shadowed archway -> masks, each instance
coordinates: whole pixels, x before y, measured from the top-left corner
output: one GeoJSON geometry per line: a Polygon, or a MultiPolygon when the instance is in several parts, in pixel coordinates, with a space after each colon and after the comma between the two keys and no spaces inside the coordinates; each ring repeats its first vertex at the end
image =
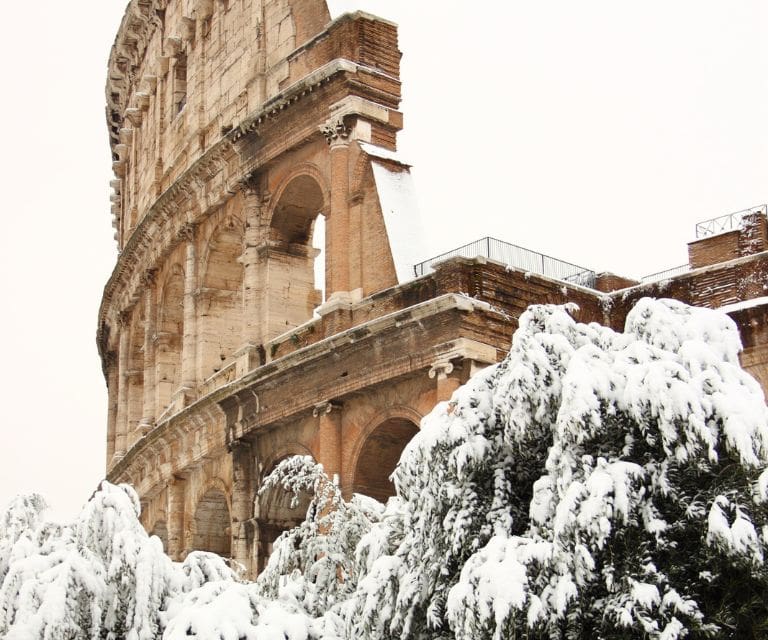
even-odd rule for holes
{"type": "Polygon", "coordinates": [[[394,485],[389,479],[396,466],[405,447],[418,431],[418,427],[410,420],[406,418],[395,417],[382,421],[367,437],[360,451],[356,462],[353,486],[353,492],[370,496],[383,503],[390,497],[395,495],[394,485]]]}
{"type": "Polygon", "coordinates": [[[192,546],[194,550],[207,551],[215,553],[223,557],[231,557],[231,521],[229,509],[225,495],[221,490],[212,487],[202,497],[198,503],[193,522],[193,529],[192,546]]]}
{"type": "MultiPolygon", "coordinates": [[[[267,337],[271,339],[311,319],[315,308],[321,304],[324,284],[315,280],[315,261],[323,250],[313,247],[314,236],[319,226],[318,221],[326,210],[326,201],[322,187],[315,177],[306,173],[302,173],[290,179],[279,192],[272,212],[268,245],[268,310],[267,337]],[[271,313],[272,309],[279,310],[279,314],[271,313]]],[[[328,254],[326,250],[325,257],[327,264],[328,254]]]]}

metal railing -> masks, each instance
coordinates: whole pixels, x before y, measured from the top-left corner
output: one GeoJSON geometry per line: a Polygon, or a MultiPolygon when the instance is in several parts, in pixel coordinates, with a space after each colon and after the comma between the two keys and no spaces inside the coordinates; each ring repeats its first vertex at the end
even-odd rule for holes
{"type": "Polygon", "coordinates": [[[670,278],[690,271],[690,264],[685,264],[641,277],[641,282],[644,283],[670,278]]]}
{"type": "Polygon", "coordinates": [[[699,239],[741,228],[742,219],[747,215],[754,214],[759,214],[766,215],[768,212],[768,205],[763,204],[754,207],[715,218],[696,224],[696,238],[699,239]]]}
{"type": "Polygon", "coordinates": [[[521,247],[489,237],[485,237],[414,265],[414,273],[417,278],[432,270],[432,264],[456,256],[471,258],[482,256],[515,268],[576,284],[587,287],[594,288],[597,275],[594,271],[521,247]]]}

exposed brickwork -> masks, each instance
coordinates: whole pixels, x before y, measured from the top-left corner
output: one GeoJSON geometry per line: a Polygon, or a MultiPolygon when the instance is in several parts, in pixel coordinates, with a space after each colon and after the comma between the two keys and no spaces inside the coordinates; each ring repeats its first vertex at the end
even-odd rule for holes
{"type": "Polygon", "coordinates": [[[688,248],[690,266],[694,269],[731,260],[739,257],[739,231],[726,232],[710,238],[706,238],[689,243],[688,248]]]}
{"type": "Polygon", "coordinates": [[[608,272],[605,272],[597,274],[595,285],[595,289],[604,293],[608,293],[640,284],[638,281],[627,278],[608,272]]]}
{"type": "Polygon", "coordinates": [[[688,246],[690,266],[695,269],[728,261],[740,257],[750,256],[768,249],[768,223],[764,214],[757,213],[746,214],[740,221],[739,228],[707,237],[691,242],[688,246]]]}

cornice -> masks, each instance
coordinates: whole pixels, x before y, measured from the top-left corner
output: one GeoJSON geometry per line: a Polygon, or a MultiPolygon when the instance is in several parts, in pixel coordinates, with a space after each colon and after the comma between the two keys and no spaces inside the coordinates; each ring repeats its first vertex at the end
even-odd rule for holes
{"type": "Polygon", "coordinates": [[[135,71],[141,64],[150,41],[159,24],[155,11],[164,9],[167,3],[165,0],[131,0],[126,9],[112,47],[108,61],[108,75],[105,89],[107,104],[106,110],[110,141],[112,149],[119,143],[119,130],[122,126],[125,111],[127,107],[131,86],[136,80],[135,71]]]}

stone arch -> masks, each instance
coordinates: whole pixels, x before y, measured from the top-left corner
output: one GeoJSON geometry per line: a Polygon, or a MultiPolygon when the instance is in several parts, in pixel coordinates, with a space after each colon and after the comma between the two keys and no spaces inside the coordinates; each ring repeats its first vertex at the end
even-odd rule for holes
{"type": "Polygon", "coordinates": [[[220,370],[224,362],[231,359],[242,342],[243,308],[243,268],[241,258],[243,245],[244,223],[236,217],[230,215],[215,227],[206,245],[201,266],[201,288],[197,303],[199,324],[198,329],[199,379],[204,380],[220,370]]]}
{"type": "Polygon", "coordinates": [[[314,455],[310,449],[302,444],[294,442],[290,442],[282,445],[265,458],[263,463],[260,466],[260,478],[263,480],[280,462],[289,457],[298,455],[301,456],[311,456],[314,460],[314,455]]]}
{"type": "Polygon", "coordinates": [[[162,544],[163,550],[166,554],[168,551],[168,531],[167,524],[165,520],[160,519],[156,521],[150,530],[150,535],[156,536],[160,539],[162,544]]]}
{"type": "Polygon", "coordinates": [[[270,238],[271,242],[304,243],[311,237],[312,225],[318,214],[325,214],[330,204],[330,190],[322,173],[314,164],[304,163],[294,168],[288,175],[283,178],[274,195],[269,217],[270,225],[270,238]]]}
{"type": "Polygon", "coordinates": [[[389,478],[394,470],[405,447],[419,430],[421,415],[407,407],[396,407],[376,415],[363,429],[352,456],[353,464],[352,491],[370,496],[382,502],[395,495],[395,488],[389,478]]]}
{"type": "MultiPolygon", "coordinates": [[[[311,319],[314,310],[322,301],[323,283],[315,281],[315,260],[322,251],[313,247],[313,238],[319,217],[324,216],[328,209],[330,198],[323,177],[314,165],[301,165],[289,174],[277,189],[269,215],[268,246],[267,341],[311,319]],[[270,309],[279,309],[280,313],[270,313],[270,309]]],[[[325,265],[328,261],[327,239],[325,245],[325,265]]]]}
{"type": "Polygon", "coordinates": [[[206,485],[206,488],[197,499],[196,506],[191,526],[191,545],[194,550],[213,552],[223,557],[231,557],[231,509],[226,486],[221,480],[214,480],[206,485]]]}
{"type": "Polygon", "coordinates": [[[160,289],[157,321],[156,368],[156,405],[159,414],[170,404],[173,394],[181,385],[182,351],[184,328],[184,272],[180,264],[172,264],[160,289]]]}
{"type": "MultiPolygon", "coordinates": [[[[292,508],[293,495],[280,488],[275,487],[261,495],[257,494],[254,501],[259,532],[258,569],[259,573],[263,570],[272,552],[274,542],[283,532],[296,526],[305,518],[312,495],[305,495],[301,496],[297,505],[292,508]]],[[[283,446],[263,467],[262,479],[271,473],[278,464],[287,458],[296,455],[311,455],[307,449],[300,444],[283,446]]]]}

